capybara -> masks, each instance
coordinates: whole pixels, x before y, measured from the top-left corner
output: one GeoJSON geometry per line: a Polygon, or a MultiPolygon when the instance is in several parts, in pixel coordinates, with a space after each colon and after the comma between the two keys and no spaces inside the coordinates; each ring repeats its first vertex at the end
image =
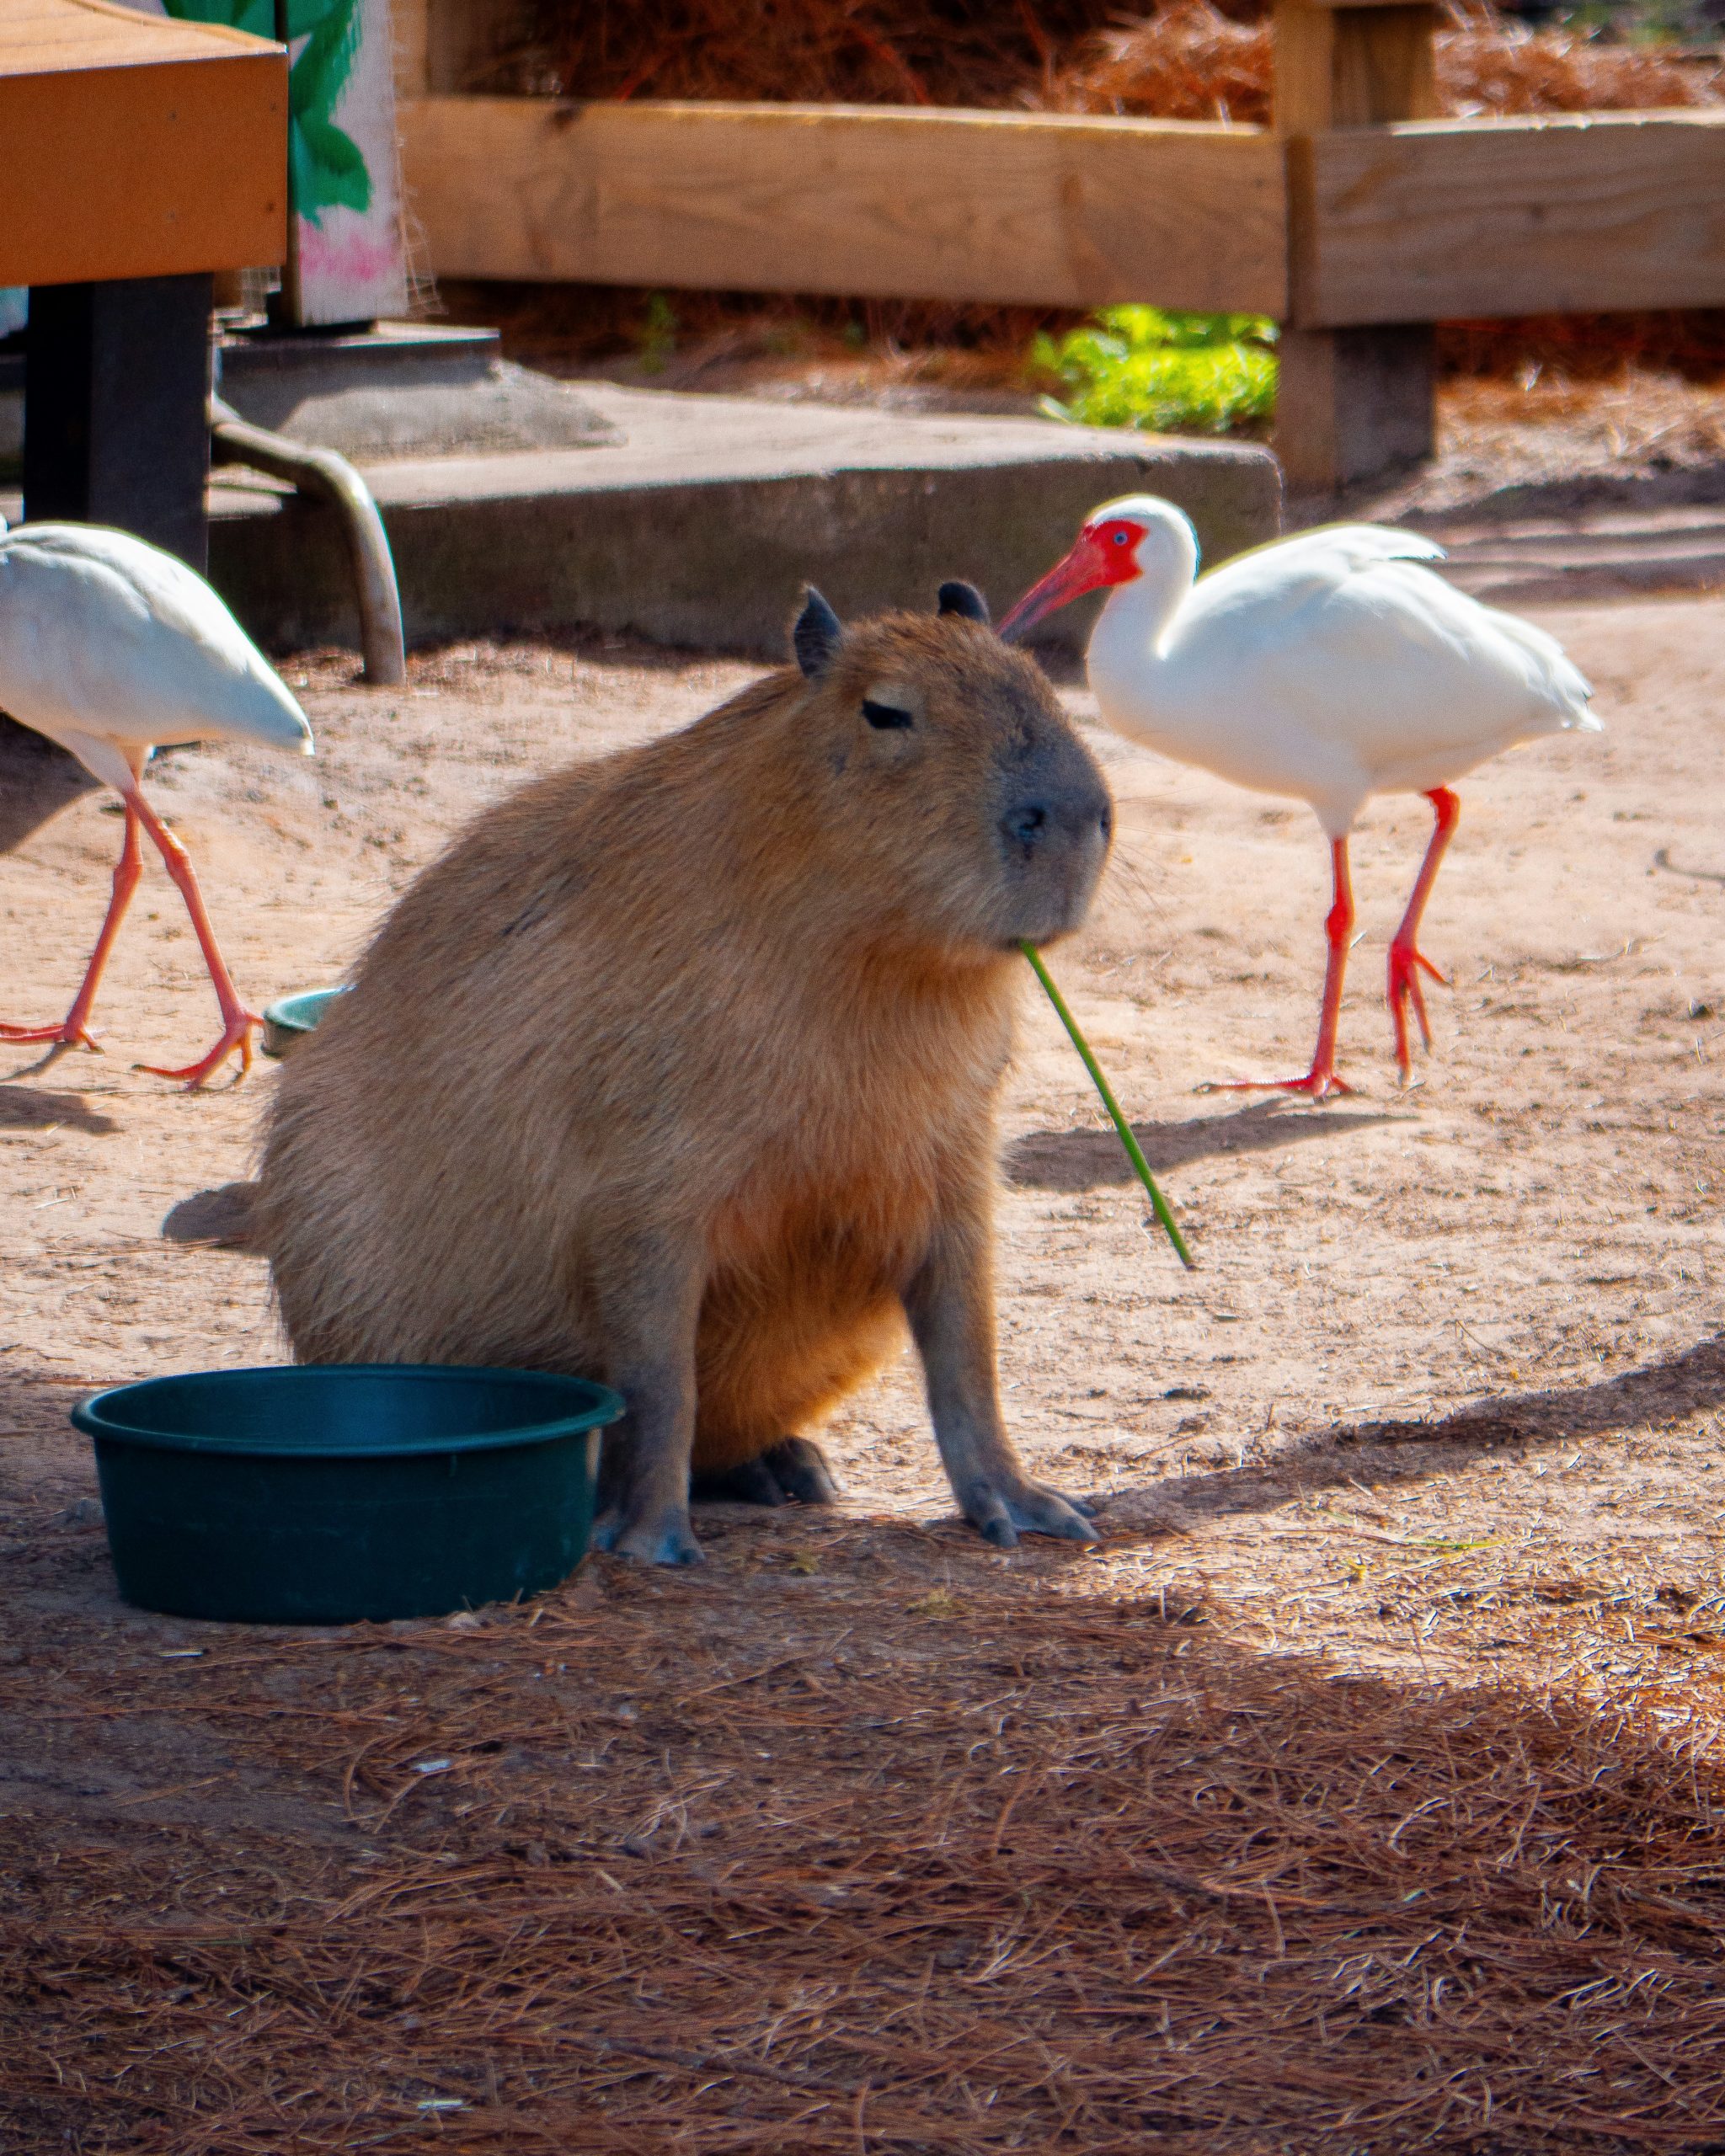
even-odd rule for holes
{"type": "Polygon", "coordinates": [[[1028,969],[1016,944],[1062,937],[1083,920],[1110,844],[1111,800],[1100,772],[1033,661],[999,642],[977,593],[943,585],[938,616],[891,616],[846,627],[812,590],[793,632],[796,659],[678,733],[549,775],[483,813],[393,907],[337,1006],[283,1070],[268,1130],[258,1218],[288,1333],[302,1358],[514,1364],[590,1375],[622,1392],[629,1412],[606,1438],[599,1543],[648,1561],[697,1562],[690,1486],[771,1501],[833,1494],[809,1427],[897,1348],[906,1317],[922,1359],[936,1439],[959,1507],[990,1541],[1011,1546],[1021,1529],[1091,1540],[1081,1508],[1028,1478],[1003,1428],[996,1374],[992,1233],[996,1108],[1028,969]]]}

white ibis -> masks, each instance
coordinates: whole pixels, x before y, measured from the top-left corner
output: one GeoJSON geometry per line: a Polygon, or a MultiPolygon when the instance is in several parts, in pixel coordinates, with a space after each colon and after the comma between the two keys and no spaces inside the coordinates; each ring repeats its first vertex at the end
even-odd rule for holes
{"type": "Polygon", "coordinates": [[[309,755],[311,730],[295,700],[208,584],[180,560],[126,533],[93,526],[45,522],[0,530],[0,709],[65,747],[97,777],[118,791],[125,808],[125,833],[106,915],[77,995],[63,1022],[38,1026],[0,1025],[0,1039],[49,1043],[49,1059],[76,1045],[95,1048],[88,1022],[104,968],[142,871],[139,830],[147,832],[184,899],[220,1005],[222,1033],[210,1052],[184,1068],[142,1067],[198,1087],[237,1049],[243,1072],[250,1066],[252,1031],[261,1021],[241,1002],[217,946],[185,847],[149,806],[140,790],[143,766],[154,747],[221,739],[255,740],[309,755]]]}
{"type": "Polygon", "coordinates": [[[1411,1076],[1407,1007],[1432,1045],[1420,975],[1445,979],[1416,946],[1422,915],[1460,811],[1450,782],[1511,744],[1565,728],[1601,729],[1587,707],[1590,687],[1551,635],[1463,595],[1425,566],[1444,550],[1415,534],[1369,526],[1326,526],[1248,552],[1197,579],[1199,550],[1194,526],[1177,507],[1153,496],[1126,496],[1092,512],[1069,553],[1017,603],[1001,626],[1010,635],[1088,590],[1112,587],[1088,646],[1087,675],[1103,719],[1117,730],[1169,756],[1254,790],[1306,801],[1331,841],[1334,899],[1326,921],[1328,957],[1317,1040],[1310,1070],[1299,1078],[1238,1081],[1233,1090],[1281,1090],[1320,1098],[1352,1090],[1336,1075],[1335,1050],[1343,980],[1354,916],[1347,841],[1368,798],[1381,792],[1422,792],[1434,805],[1435,825],[1413,890],[1388,952],[1388,994],[1402,1083],[1411,1076]]]}

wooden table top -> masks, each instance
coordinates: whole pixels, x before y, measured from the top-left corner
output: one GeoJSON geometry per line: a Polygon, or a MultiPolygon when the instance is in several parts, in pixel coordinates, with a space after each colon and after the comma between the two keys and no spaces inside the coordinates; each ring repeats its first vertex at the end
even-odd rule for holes
{"type": "Polygon", "coordinates": [[[152,276],[279,264],[286,251],[287,199],[287,64],[282,47],[224,27],[169,20],[104,0],[0,0],[0,140],[6,150],[0,184],[0,286],[152,276]]]}
{"type": "Polygon", "coordinates": [[[260,40],[222,26],[176,21],[142,13],[114,0],[0,0],[0,76],[228,58],[258,49],[260,40]]]}

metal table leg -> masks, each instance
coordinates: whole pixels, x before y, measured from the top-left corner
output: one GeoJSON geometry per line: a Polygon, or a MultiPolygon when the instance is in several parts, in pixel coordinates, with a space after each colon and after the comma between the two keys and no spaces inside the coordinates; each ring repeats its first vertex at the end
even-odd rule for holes
{"type": "Polygon", "coordinates": [[[206,493],[209,468],[210,323],[212,277],[199,275],[32,287],[25,375],[24,492],[26,520],[65,519],[120,527],[178,554],[201,574],[208,566],[206,493]]]}

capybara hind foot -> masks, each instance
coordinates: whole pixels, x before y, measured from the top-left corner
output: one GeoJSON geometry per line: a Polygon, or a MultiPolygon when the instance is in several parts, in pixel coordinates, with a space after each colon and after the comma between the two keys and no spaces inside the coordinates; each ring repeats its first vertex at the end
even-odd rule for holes
{"type": "Polygon", "coordinates": [[[837,1502],[841,1492],[823,1449],[812,1439],[790,1434],[769,1449],[762,1457],[782,1489],[792,1501],[806,1505],[829,1506],[837,1502]]]}
{"type": "Polygon", "coordinates": [[[760,1455],[724,1469],[692,1470],[690,1494],[692,1502],[733,1502],[771,1508],[782,1507],[791,1500],[768,1465],[765,1455],[760,1455]]]}
{"type": "Polygon", "coordinates": [[[1016,1548],[1020,1532],[1030,1532],[1087,1543],[1100,1539],[1089,1518],[1090,1508],[1079,1500],[1070,1500],[1052,1488],[1025,1480],[1009,1486],[977,1481],[959,1492],[964,1514],[990,1543],[1002,1548],[1016,1548]]]}
{"type": "Polygon", "coordinates": [[[788,1502],[828,1506],[836,1502],[840,1491],[822,1450],[813,1440],[789,1435],[755,1458],[728,1469],[695,1471],[691,1477],[691,1496],[693,1502],[729,1502],[778,1508],[788,1502]]]}

